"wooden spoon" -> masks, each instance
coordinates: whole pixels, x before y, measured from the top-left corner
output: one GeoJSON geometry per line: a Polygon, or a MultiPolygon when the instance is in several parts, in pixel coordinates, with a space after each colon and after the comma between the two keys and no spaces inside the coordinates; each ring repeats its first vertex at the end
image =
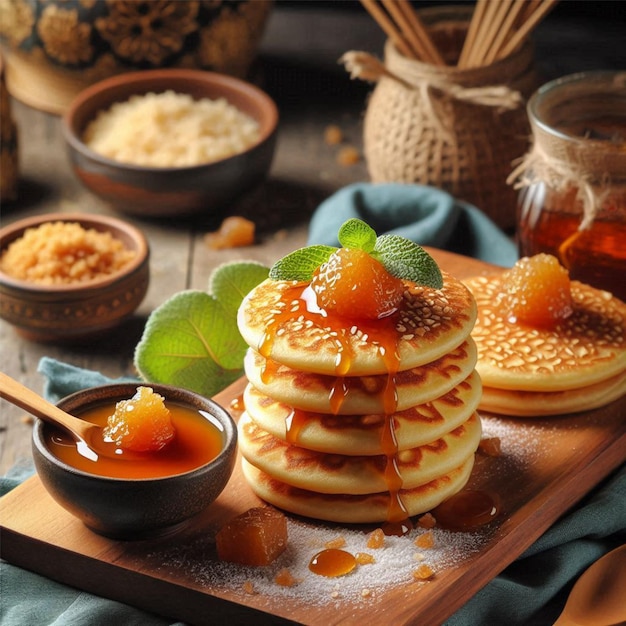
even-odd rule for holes
{"type": "Polygon", "coordinates": [[[626,623],[626,543],[603,556],[589,567],[581,576],[575,584],[571,591],[563,611],[553,626],[610,626],[626,623]]]}
{"type": "Polygon", "coordinates": [[[6,374],[0,372],[0,396],[31,414],[68,432],[75,439],[79,453],[91,460],[96,461],[98,457],[97,451],[113,457],[113,451],[107,454],[104,450],[103,431],[102,427],[73,416],[54,405],[6,374]]]}

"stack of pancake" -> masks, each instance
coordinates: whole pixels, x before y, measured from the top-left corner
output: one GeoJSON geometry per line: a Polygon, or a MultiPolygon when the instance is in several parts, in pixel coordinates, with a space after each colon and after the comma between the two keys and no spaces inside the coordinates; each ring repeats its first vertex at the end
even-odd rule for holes
{"type": "Polygon", "coordinates": [[[378,320],[343,319],[316,309],[306,284],[268,279],[249,293],[239,309],[238,323],[242,335],[250,347],[244,362],[249,383],[244,394],[245,410],[239,421],[239,440],[244,473],[254,492],[266,501],[295,514],[341,523],[396,522],[432,509],[467,484],[482,431],[476,410],[481,394],[481,381],[475,370],[477,352],[470,334],[477,314],[474,299],[462,283],[445,274],[442,290],[408,284],[396,313],[378,320]]]}
{"type": "Polygon", "coordinates": [[[626,304],[610,294],[577,281],[571,281],[573,313],[553,328],[545,329],[511,323],[504,318],[499,303],[503,289],[501,274],[477,277],[464,281],[475,296],[478,307],[478,316],[472,335],[476,342],[479,355],[477,368],[483,383],[483,394],[479,409],[505,415],[527,417],[566,414],[598,408],[621,398],[626,412],[626,310],[626,304]]]}

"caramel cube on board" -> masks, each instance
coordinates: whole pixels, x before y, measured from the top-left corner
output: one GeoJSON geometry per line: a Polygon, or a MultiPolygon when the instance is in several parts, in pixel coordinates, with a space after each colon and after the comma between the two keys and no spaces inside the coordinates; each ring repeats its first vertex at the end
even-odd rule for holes
{"type": "Polygon", "coordinates": [[[280,512],[270,507],[256,507],[250,509],[231,520],[220,529],[216,536],[217,553],[220,560],[246,565],[259,566],[269,565],[284,551],[287,545],[287,524],[286,517],[280,512]]]}

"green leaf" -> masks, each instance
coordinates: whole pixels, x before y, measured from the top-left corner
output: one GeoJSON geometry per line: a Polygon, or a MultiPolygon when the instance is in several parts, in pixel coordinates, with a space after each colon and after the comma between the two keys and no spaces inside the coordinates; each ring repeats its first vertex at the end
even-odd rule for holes
{"type": "Polygon", "coordinates": [[[328,260],[331,254],[338,249],[334,247],[325,245],[313,245],[296,250],[276,262],[270,270],[269,277],[274,280],[279,280],[298,281],[305,282],[311,280],[314,272],[317,268],[328,260]]]}
{"type": "Polygon", "coordinates": [[[407,280],[439,290],[443,285],[443,280],[441,272],[435,260],[420,246],[414,242],[398,235],[389,234],[378,237],[374,251],[376,256],[389,273],[399,278],[407,280]]]}
{"type": "Polygon", "coordinates": [[[356,218],[352,218],[344,223],[340,228],[338,235],[338,239],[341,245],[345,248],[360,249],[369,253],[374,249],[377,238],[376,232],[365,222],[356,218]]]}
{"type": "Polygon", "coordinates": [[[256,263],[236,262],[221,266],[214,271],[210,280],[211,293],[195,290],[187,290],[174,295],[151,313],[146,324],[142,337],[135,350],[134,361],[136,368],[145,381],[173,385],[189,389],[211,397],[243,374],[243,360],[247,347],[238,330],[236,318],[237,310],[245,294],[267,277],[268,269],[256,263]]]}
{"type": "Polygon", "coordinates": [[[210,276],[208,290],[222,305],[227,311],[235,316],[244,297],[255,287],[268,277],[269,269],[260,263],[252,262],[230,262],[217,267],[210,276]]]}

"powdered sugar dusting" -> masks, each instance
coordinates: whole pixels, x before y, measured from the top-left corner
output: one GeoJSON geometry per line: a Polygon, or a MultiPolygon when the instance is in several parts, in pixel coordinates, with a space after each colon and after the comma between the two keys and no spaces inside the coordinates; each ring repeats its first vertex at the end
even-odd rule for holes
{"type": "Polygon", "coordinates": [[[289,545],[285,552],[269,567],[251,567],[217,561],[212,538],[207,537],[151,555],[152,559],[159,559],[162,568],[182,570],[198,585],[209,589],[225,589],[243,595],[252,593],[275,598],[291,598],[310,604],[322,604],[339,601],[366,602],[380,595],[390,587],[415,583],[413,573],[422,563],[429,564],[435,575],[462,562],[480,549],[492,534],[484,529],[479,532],[452,532],[440,529],[426,530],[418,527],[403,537],[391,536],[385,537],[383,548],[373,549],[367,547],[368,532],[305,522],[288,518],[289,545]],[[326,544],[340,538],[346,541],[341,548],[353,554],[366,553],[374,557],[374,563],[358,565],[355,570],[346,576],[330,578],[314,574],[308,567],[313,556],[325,548],[326,544]],[[277,584],[275,575],[285,568],[298,583],[288,587],[277,584]],[[414,540],[424,532],[433,532],[434,546],[426,549],[418,547],[414,540]]]}
{"type": "MultiPolygon", "coordinates": [[[[448,531],[440,528],[426,529],[417,527],[403,537],[385,536],[383,548],[367,548],[368,530],[342,527],[288,517],[288,548],[274,563],[265,567],[252,567],[218,561],[213,536],[209,533],[186,542],[152,553],[150,557],[160,570],[166,570],[185,578],[208,592],[228,592],[243,599],[252,594],[268,602],[292,599],[310,605],[322,605],[339,602],[366,603],[374,601],[392,587],[415,584],[414,573],[422,563],[428,565],[434,573],[434,581],[447,570],[455,567],[470,559],[486,547],[498,531],[499,523],[495,522],[472,532],[448,531]],[[309,571],[309,564],[314,555],[339,539],[340,547],[354,555],[365,553],[373,557],[373,563],[359,564],[351,574],[335,578],[321,576],[309,571]],[[427,532],[432,533],[434,540],[432,547],[422,548],[415,543],[416,538],[427,532]],[[277,574],[285,569],[296,582],[291,586],[281,586],[276,581],[277,574]]],[[[498,437],[501,442],[501,456],[492,458],[477,456],[477,466],[472,478],[473,488],[481,488],[481,483],[489,482],[488,476],[496,473],[510,476],[511,481],[519,480],[537,457],[549,453],[559,429],[554,425],[481,416],[484,437],[498,437]]],[[[413,587],[418,590],[432,581],[424,581],[413,587]]]]}
{"type": "Polygon", "coordinates": [[[508,464],[514,464],[518,467],[526,469],[541,454],[551,449],[554,437],[558,436],[559,429],[553,424],[547,424],[541,421],[529,423],[527,420],[523,422],[515,418],[509,419],[498,418],[481,415],[481,421],[483,432],[483,437],[498,437],[501,442],[502,457],[501,462],[508,464]]]}

